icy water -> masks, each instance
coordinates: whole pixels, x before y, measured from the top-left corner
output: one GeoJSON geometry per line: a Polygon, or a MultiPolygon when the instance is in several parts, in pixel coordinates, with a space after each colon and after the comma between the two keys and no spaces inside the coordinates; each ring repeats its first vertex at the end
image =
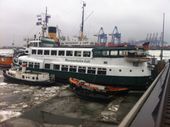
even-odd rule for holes
{"type": "Polygon", "coordinates": [[[86,100],[82,100],[69,90],[67,85],[58,85],[49,87],[31,86],[20,84],[7,83],[3,81],[2,71],[0,71],[0,122],[6,121],[8,119],[18,117],[20,118],[13,119],[4,124],[7,125],[13,125],[18,126],[18,123],[22,123],[21,127],[26,125],[27,123],[30,127],[34,127],[35,122],[40,126],[46,127],[53,126],[62,125],[62,127],[86,126],[103,127],[109,127],[114,125],[116,126],[123,118],[129,111],[137,101],[143,93],[141,92],[130,92],[129,94],[120,96],[115,96],[110,103],[102,103],[94,102],[86,100]]]}

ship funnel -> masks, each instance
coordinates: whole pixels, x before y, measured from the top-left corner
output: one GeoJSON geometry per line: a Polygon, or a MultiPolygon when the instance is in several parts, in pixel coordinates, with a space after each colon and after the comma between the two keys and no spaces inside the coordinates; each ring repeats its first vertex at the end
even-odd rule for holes
{"type": "Polygon", "coordinates": [[[55,42],[59,42],[59,38],[56,34],[57,28],[55,27],[48,27],[48,34],[49,38],[54,40],[55,42]]]}

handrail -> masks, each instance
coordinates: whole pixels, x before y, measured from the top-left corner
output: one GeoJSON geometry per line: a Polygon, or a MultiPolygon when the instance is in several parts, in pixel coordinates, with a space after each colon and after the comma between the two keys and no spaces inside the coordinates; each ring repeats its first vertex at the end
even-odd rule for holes
{"type": "Polygon", "coordinates": [[[144,104],[148,97],[149,96],[156,85],[158,81],[162,75],[164,71],[165,71],[168,66],[167,64],[157,77],[151,85],[146,91],[143,95],[133,107],[130,111],[125,117],[122,121],[118,126],[119,127],[129,127],[132,122],[141,108],[144,104]]]}
{"type": "Polygon", "coordinates": [[[164,93],[163,91],[162,96],[159,107],[160,110],[158,112],[157,119],[156,120],[155,127],[160,127],[162,119],[163,109],[165,101],[168,88],[168,84],[170,75],[170,69],[167,70],[169,71],[168,75],[165,76],[167,77],[166,80],[164,88],[164,93]]]}

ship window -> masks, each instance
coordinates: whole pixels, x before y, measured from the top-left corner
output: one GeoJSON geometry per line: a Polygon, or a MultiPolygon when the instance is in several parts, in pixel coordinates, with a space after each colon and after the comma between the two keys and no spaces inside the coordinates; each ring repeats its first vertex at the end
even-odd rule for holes
{"type": "Polygon", "coordinates": [[[35,69],[39,69],[40,65],[40,63],[35,63],[34,66],[35,69]]]}
{"type": "Polygon", "coordinates": [[[38,50],[38,55],[42,55],[43,54],[43,50],[38,50]]]}
{"type": "Polygon", "coordinates": [[[118,52],[119,56],[123,56],[123,51],[120,51],[118,52]]]}
{"type": "Polygon", "coordinates": [[[118,55],[118,51],[111,51],[110,54],[112,56],[117,56],[118,55]]]}
{"type": "Polygon", "coordinates": [[[120,72],[123,70],[119,69],[119,73],[120,72]]]}
{"type": "Polygon", "coordinates": [[[44,55],[49,55],[49,50],[44,50],[44,55]]]}
{"type": "Polygon", "coordinates": [[[128,56],[128,50],[124,50],[126,51],[122,51],[123,56],[128,56]]]}
{"type": "Polygon", "coordinates": [[[62,65],[61,70],[67,72],[68,70],[68,66],[66,65],[62,65]]]}
{"type": "Polygon", "coordinates": [[[50,64],[45,64],[45,69],[50,69],[50,64]]]}
{"type": "Polygon", "coordinates": [[[25,78],[23,74],[22,76],[23,80],[25,78]]]}
{"type": "Polygon", "coordinates": [[[133,57],[136,56],[136,53],[132,51],[130,52],[129,50],[128,55],[129,57],[133,57]]]}
{"type": "Polygon", "coordinates": [[[133,62],[133,66],[137,66],[135,67],[139,66],[139,63],[138,62],[133,62]]]}
{"type": "Polygon", "coordinates": [[[74,54],[74,56],[81,57],[81,51],[75,51],[74,54]]]}
{"type": "Polygon", "coordinates": [[[38,80],[38,77],[36,77],[36,80],[38,80]]]}
{"type": "Polygon", "coordinates": [[[141,71],[144,72],[144,70],[141,71]]]}
{"type": "Polygon", "coordinates": [[[94,51],[94,56],[96,57],[101,55],[101,52],[99,51],[94,51]]]}
{"type": "Polygon", "coordinates": [[[84,51],[83,53],[83,57],[90,57],[91,53],[90,51],[84,51]]]}
{"type": "Polygon", "coordinates": [[[22,65],[22,61],[20,59],[19,61],[19,65],[22,65]]]}
{"type": "Polygon", "coordinates": [[[31,78],[34,80],[34,77],[31,78]]]}
{"type": "Polygon", "coordinates": [[[27,51],[26,49],[25,54],[28,54],[28,50],[27,51]]]}
{"type": "Polygon", "coordinates": [[[59,56],[64,56],[65,55],[65,51],[61,50],[59,52],[59,56]]]}
{"type": "Polygon", "coordinates": [[[33,62],[29,62],[29,67],[32,68],[33,68],[33,62]]]}
{"type": "Polygon", "coordinates": [[[78,67],[74,66],[70,66],[70,67],[69,71],[72,72],[76,72],[76,68],[78,67]]]}
{"type": "Polygon", "coordinates": [[[85,73],[86,71],[86,67],[78,67],[78,72],[81,73],[85,73]]]}
{"type": "Polygon", "coordinates": [[[109,56],[109,51],[102,51],[102,56],[109,56]]]}
{"type": "Polygon", "coordinates": [[[23,61],[23,64],[27,64],[27,62],[25,61],[23,61]]]}
{"type": "Polygon", "coordinates": [[[32,54],[36,54],[36,50],[33,49],[32,52],[32,54]]]}
{"type": "Polygon", "coordinates": [[[73,51],[66,51],[66,56],[73,56],[73,51]]]}
{"type": "Polygon", "coordinates": [[[132,72],[132,70],[129,71],[132,72]]]}
{"type": "Polygon", "coordinates": [[[122,56],[127,56],[128,55],[128,51],[126,50],[122,51],[119,51],[119,55],[122,56]]]}
{"type": "Polygon", "coordinates": [[[108,62],[106,61],[104,61],[104,64],[108,64],[108,62]]]}
{"type": "Polygon", "coordinates": [[[96,70],[96,68],[92,67],[88,67],[87,73],[90,74],[95,74],[96,70]]]}
{"type": "Polygon", "coordinates": [[[54,70],[60,70],[60,65],[58,65],[54,64],[53,67],[54,70]]]}
{"type": "Polygon", "coordinates": [[[57,55],[57,51],[55,50],[51,50],[51,55],[57,55]]]}
{"type": "Polygon", "coordinates": [[[106,75],[106,68],[98,68],[97,73],[99,75],[106,75]]]}

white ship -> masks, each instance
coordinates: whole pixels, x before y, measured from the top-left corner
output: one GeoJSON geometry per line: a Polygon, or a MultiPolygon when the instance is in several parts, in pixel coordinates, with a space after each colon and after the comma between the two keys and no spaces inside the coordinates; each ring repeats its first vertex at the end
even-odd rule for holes
{"type": "Polygon", "coordinates": [[[26,62],[27,66],[27,69],[32,70],[39,71],[48,72],[55,75],[56,79],[60,79],[67,80],[71,77],[82,79],[88,82],[105,85],[105,84],[109,84],[114,86],[131,87],[144,87],[147,83],[151,74],[151,70],[146,62],[149,60],[146,55],[146,51],[142,48],[138,48],[133,46],[129,47],[107,47],[85,48],[69,48],[63,47],[65,48],[59,47],[30,47],[28,50],[28,55],[18,57],[19,66],[26,62]]]}
{"type": "MultiPolygon", "coordinates": [[[[29,47],[27,51],[27,55],[18,57],[18,64],[21,65],[25,62],[28,70],[47,72],[55,75],[56,80],[61,79],[65,81],[68,81],[70,77],[84,80],[88,82],[97,84],[106,85],[110,85],[118,87],[139,88],[143,87],[145,88],[148,84],[149,80],[151,76],[151,70],[147,63],[148,60],[146,50],[143,48],[139,48],[134,46],[108,47],[95,47],[91,48],[86,46],[86,48],[80,47],[47,47],[41,46],[42,40],[31,41],[33,45],[29,47]]],[[[83,42],[83,23],[82,21],[81,30],[80,43],[83,42]]],[[[83,14],[84,14],[84,8],[85,4],[83,2],[83,14]]],[[[48,40],[46,45],[50,44],[48,40]]],[[[41,31],[44,33],[44,29],[41,31]]],[[[82,17],[83,20],[84,15],[82,17]]]]}

